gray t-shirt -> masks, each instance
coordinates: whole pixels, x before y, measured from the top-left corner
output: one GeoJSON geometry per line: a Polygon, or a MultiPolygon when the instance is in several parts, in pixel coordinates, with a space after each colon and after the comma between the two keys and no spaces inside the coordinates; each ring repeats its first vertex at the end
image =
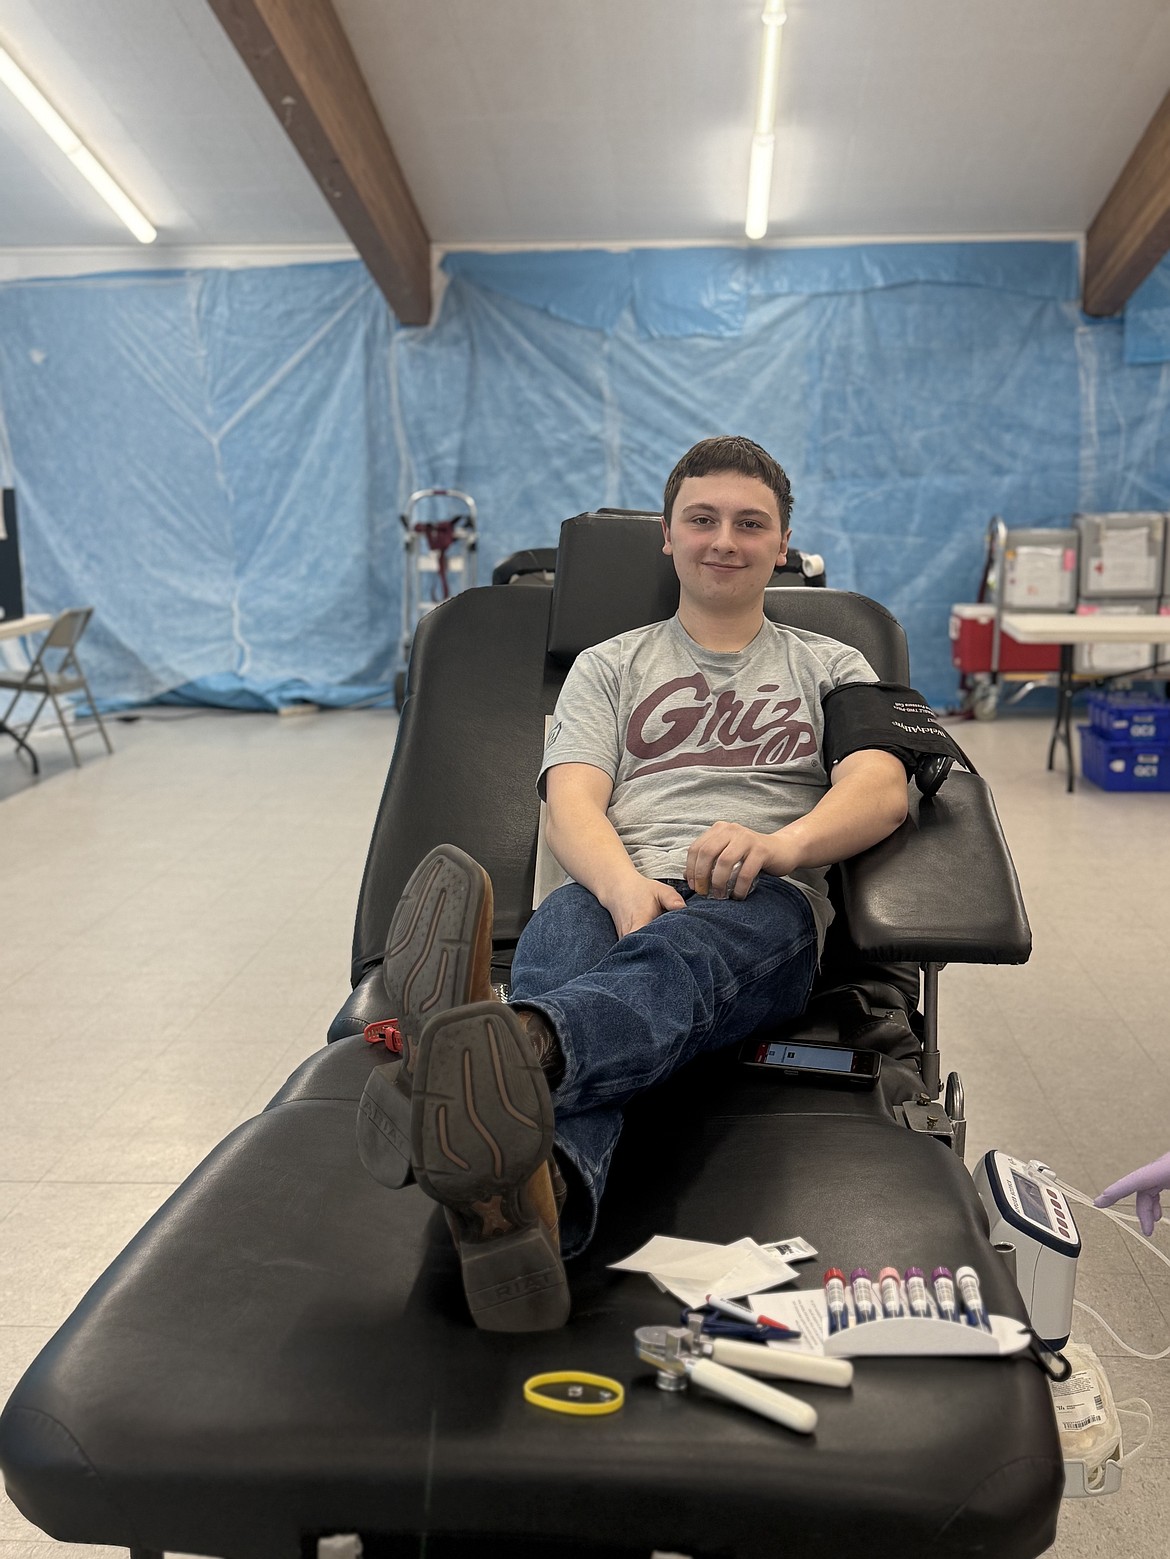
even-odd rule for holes
{"type": "MultiPolygon", "coordinates": [[[[692,640],[676,617],[614,637],[579,654],[565,679],[549,731],[537,786],[543,798],[547,769],[565,763],[586,763],[606,772],[614,782],[607,815],[637,870],[651,879],[684,879],[688,847],[713,823],[723,819],[768,834],[809,812],[829,789],[821,754],[824,694],[841,683],[879,680],[861,653],[826,636],[765,621],[752,642],[737,652],[713,652],[692,640]]],[[[800,868],[789,878],[811,898],[820,945],[832,917],[823,868],[800,868]]]]}

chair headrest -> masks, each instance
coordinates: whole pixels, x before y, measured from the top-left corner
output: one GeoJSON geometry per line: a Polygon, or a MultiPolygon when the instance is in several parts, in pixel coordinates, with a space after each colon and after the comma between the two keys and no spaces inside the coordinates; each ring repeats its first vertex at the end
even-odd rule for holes
{"type": "Polygon", "coordinates": [[[550,612],[548,652],[553,662],[567,667],[581,651],[627,630],[671,617],[678,608],[679,586],[671,561],[662,551],[662,531],[658,517],[591,513],[568,519],[561,526],[550,612]]]}
{"type": "MultiPolygon", "coordinates": [[[[581,651],[618,634],[672,616],[678,607],[679,587],[671,559],[662,552],[662,534],[658,518],[593,512],[566,520],[561,527],[552,591],[547,654],[556,664],[568,667],[581,651]]],[[[838,590],[769,587],[765,592],[765,612],[774,621],[831,637],[859,649],[883,681],[909,681],[908,653],[902,627],[883,606],[862,595],[838,590]]]]}

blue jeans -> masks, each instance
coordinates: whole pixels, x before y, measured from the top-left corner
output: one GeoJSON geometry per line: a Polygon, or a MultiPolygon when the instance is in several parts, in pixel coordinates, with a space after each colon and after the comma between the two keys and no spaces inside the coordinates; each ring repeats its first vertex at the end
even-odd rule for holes
{"type": "Polygon", "coordinates": [[[565,1061],[564,1077],[553,1093],[557,1147],[570,1164],[570,1195],[562,1217],[562,1247],[566,1256],[578,1254],[590,1242],[612,1155],[621,1131],[623,1105],[638,1092],[664,1080],[693,1057],[742,1041],[759,1027],[788,1021],[804,1009],[816,970],[818,953],[814,914],[805,893],[784,879],[762,875],[746,900],[713,900],[694,894],[684,881],[670,883],[687,902],[619,940],[609,913],[588,890],[572,882],[548,895],[523,930],[511,966],[511,1002],[540,1011],[556,1030],[565,1061]]]}

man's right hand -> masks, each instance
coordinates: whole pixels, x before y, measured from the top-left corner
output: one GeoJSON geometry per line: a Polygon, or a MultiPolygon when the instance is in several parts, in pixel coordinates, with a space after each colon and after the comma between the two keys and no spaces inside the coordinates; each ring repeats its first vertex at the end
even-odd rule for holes
{"type": "Polygon", "coordinates": [[[551,767],[547,774],[548,813],[546,839],[553,854],[569,876],[592,893],[610,914],[619,938],[643,927],[665,912],[682,907],[685,902],[678,892],[637,872],[606,813],[614,784],[608,774],[586,763],[567,763],[551,767]]]}
{"type": "Polygon", "coordinates": [[[636,873],[624,875],[613,889],[598,897],[611,916],[619,939],[643,927],[665,912],[684,907],[685,901],[675,889],[636,873]]]}

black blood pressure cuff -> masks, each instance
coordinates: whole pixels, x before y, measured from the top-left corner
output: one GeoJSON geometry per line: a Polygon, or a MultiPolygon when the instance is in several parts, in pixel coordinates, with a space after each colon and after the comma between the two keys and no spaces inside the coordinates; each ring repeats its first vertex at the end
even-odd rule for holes
{"type": "Polygon", "coordinates": [[[827,692],[822,701],[824,720],[823,755],[826,770],[855,751],[870,749],[886,750],[897,757],[925,796],[935,793],[956,761],[973,773],[977,771],[947,731],[939,725],[933,712],[916,690],[901,684],[880,682],[844,684],[827,692]]]}

